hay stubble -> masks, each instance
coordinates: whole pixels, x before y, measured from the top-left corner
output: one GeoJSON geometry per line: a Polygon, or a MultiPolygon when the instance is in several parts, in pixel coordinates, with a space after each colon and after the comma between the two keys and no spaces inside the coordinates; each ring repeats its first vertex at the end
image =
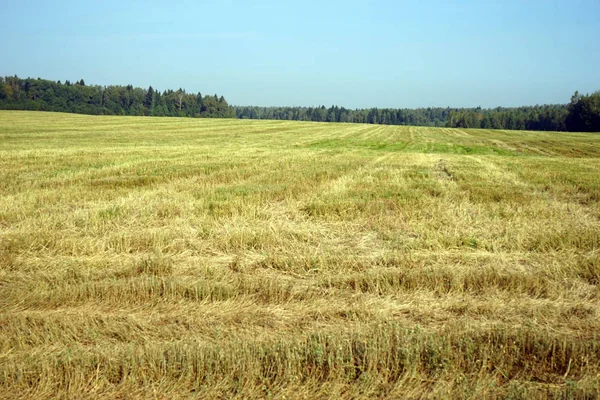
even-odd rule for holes
{"type": "Polygon", "coordinates": [[[84,116],[48,113],[0,112],[0,397],[179,398],[288,398],[467,397],[595,397],[600,395],[600,254],[600,136],[591,134],[513,132],[292,122],[84,116]]]}

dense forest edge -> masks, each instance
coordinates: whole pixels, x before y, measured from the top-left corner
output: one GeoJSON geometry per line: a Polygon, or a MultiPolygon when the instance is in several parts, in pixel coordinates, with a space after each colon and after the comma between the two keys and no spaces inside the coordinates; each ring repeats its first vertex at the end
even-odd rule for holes
{"type": "Polygon", "coordinates": [[[204,96],[200,93],[186,93],[184,89],[160,91],[154,90],[151,85],[148,89],[137,88],[131,85],[123,86],[110,85],[112,86],[86,85],[83,79],[72,83],[68,80],[63,83],[42,79],[22,79],[15,76],[11,77],[0,78],[0,109],[46,111],[64,112],[95,115],[163,116],[179,117],[230,118],[235,118],[235,111],[227,102],[223,96],[211,95],[204,96]]]}
{"type": "Polygon", "coordinates": [[[484,109],[480,107],[474,108],[450,108],[434,107],[411,109],[376,108],[362,109],[348,109],[336,106],[302,107],[280,107],[230,106],[223,96],[211,95],[204,96],[200,93],[186,93],[184,89],[160,91],[154,90],[151,85],[148,89],[136,88],[131,85],[123,86],[86,85],[83,79],[73,83],[30,78],[24,79],[13,76],[0,79],[0,109],[50,111],[97,115],[168,116],[177,117],[258,119],[356,123],[467,128],[550,131],[600,132],[600,91],[587,95],[575,93],[568,104],[526,106],[522,107],[484,109]]]}
{"type": "Polygon", "coordinates": [[[393,125],[428,126],[463,128],[498,129],[513,130],[550,131],[600,132],[600,91],[589,95],[581,95],[576,91],[569,104],[559,105],[542,105],[508,108],[500,107],[491,109],[475,108],[448,108],[434,107],[411,109],[375,108],[350,110],[339,106],[324,107],[274,107],[234,106],[237,118],[247,119],[294,120],[307,121],[359,123],[393,125]]]}

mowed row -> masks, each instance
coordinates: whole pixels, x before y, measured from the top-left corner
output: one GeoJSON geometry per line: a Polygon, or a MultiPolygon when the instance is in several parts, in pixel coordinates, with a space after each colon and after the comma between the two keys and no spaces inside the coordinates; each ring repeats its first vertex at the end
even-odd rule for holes
{"type": "Polygon", "coordinates": [[[335,398],[420,397],[443,398],[600,396],[600,134],[501,131],[300,122],[85,116],[68,114],[1,111],[0,116],[0,397],[145,398],[335,398]]]}

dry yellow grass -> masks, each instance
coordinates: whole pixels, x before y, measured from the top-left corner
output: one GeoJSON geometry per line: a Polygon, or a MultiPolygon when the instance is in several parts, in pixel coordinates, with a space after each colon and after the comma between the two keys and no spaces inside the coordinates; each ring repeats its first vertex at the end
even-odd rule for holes
{"type": "Polygon", "coordinates": [[[290,122],[85,116],[26,112],[0,112],[0,398],[465,398],[600,398],[600,135],[586,134],[514,132],[290,122]]]}

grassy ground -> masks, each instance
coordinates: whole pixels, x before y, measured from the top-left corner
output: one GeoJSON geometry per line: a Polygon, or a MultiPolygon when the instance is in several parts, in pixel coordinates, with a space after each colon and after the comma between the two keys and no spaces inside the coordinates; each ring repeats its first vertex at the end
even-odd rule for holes
{"type": "Polygon", "coordinates": [[[0,112],[0,398],[392,398],[598,398],[600,394],[600,135],[446,129],[291,122],[86,116],[27,112],[0,112]]]}

